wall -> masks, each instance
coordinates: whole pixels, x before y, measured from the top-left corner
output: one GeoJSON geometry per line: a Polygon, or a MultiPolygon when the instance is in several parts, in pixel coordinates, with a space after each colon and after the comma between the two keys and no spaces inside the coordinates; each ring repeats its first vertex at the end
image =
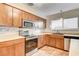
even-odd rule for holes
{"type": "MultiPolygon", "coordinates": [[[[75,9],[67,11],[62,13],[63,17],[63,18],[67,19],[65,18],[71,18],[79,16],[79,8],[77,9],[75,9]]],[[[48,19],[52,20],[59,19],[61,17],[60,13],[56,13],[58,14],[55,14],[48,16],[48,19]]]]}
{"type": "MultiPolygon", "coordinates": [[[[79,8],[77,9],[75,9],[67,11],[62,13],[64,19],[76,17],[79,17],[79,8]]],[[[54,14],[47,17],[48,18],[47,29],[51,30],[50,29],[50,27],[49,27],[51,20],[57,20],[61,18],[61,17],[60,13],[56,13],[58,14],[54,14]]],[[[60,32],[70,33],[74,33],[72,32],[79,33],[78,29],[77,31],[73,29],[71,30],[73,31],[69,30],[64,30],[60,32]]],[[[53,32],[54,32],[54,31],[53,30],[53,32]]]]}

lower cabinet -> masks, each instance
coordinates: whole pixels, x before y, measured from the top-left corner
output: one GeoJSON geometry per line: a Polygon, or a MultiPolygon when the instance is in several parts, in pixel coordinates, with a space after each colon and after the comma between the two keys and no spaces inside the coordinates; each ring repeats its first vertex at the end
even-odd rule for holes
{"type": "Polygon", "coordinates": [[[22,44],[18,43],[20,44],[15,45],[15,56],[24,56],[25,54],[25,48],[24,50],[25,46],[24,43],[20,43],[22,44]]]}
{"type": "Polygon", "coordinates": [[[24,56],[25,54],[25,39],[23,38],[19,39],[9,41],[1,42],[0,43],[0,56],[24,56]]]}
{"type": "Polygon", "coordinates": [[[61,36],[57,38],[56,41],[56,47],[60,49],[64,49],[64,36],[61,36]]]}
{"type": "Polygon", "coordinates": [[[0,56],[14,56],[14,46],[9,46],[7,47],[0,47],[0,56]]]}
{"type": "Polygon", "coordinates": [[[46,37],[44,35],[40,35],[38,39],[38,48],[39,48],[43,47],[46,43],[46,39],[45,41],[46,37]]]}
{"type": "Polygon", "coordinates": [[[55,39],[56,41],[55,37],[54,37],[51,35],[46,35],[47,39],[46,39],[47,41],[47,45],[55,47],[55,39]]]}
{"type": "Polygon", "coordinates": [[[45,45],[51,46],[54,47],[61,49],[64,49],[64,36],[56,34],[47,34],[39,36],[38,43],[38,48],[40,48],[44,46],[45,45]]]}

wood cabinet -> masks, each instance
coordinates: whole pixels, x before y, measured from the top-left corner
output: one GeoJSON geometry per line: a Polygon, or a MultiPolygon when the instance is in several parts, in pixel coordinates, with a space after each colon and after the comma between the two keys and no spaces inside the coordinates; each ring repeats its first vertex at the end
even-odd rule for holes
{"type": "Polygon", "coordinates": [[[64,49],[64,36],[58,35],[56,38],[56,47],[62,49],[64,49]]]}
{"type": "Polygon", "coordinates": [[[4,3],[0,3],[0,25],[8,26],[21,27],[22,27],[23,21],[23,19],[35,21],[37,21],[42,17],[39,17],[30,13],[19,9],[12,6],[8,5],[4,3]]]}
{"type": "Polygon", "coordinates": [[[14,46],[8,46],[6,47],[0,47],[0,56],[14,56],[14,46]]]}
{"type": "Polygon", "coordinates": [[[25,39],[23,38],[19,38],[21,39],[17,38],[19,39],[13,40],[2,42],[0,42],[0,56],[24,56],[25,54],[25,39]]]}
{"type": "Polygon", "coordinates": [[[12,26],[12,7],[9,6],[4,4],[0,4],[0,25],[11,26],[12,26]]]}
{"type": "Polygon", "coordinates": [[[55,47],[55,42],[56,44],[55,40],[56,41],[55,37],[52,35],[48,35],[46,36],[48,41],[47,45],[55,47]]]}
{"type": "Polygon", "coordinates": [[[29,13],[29,20],[33,21],[33,15],[29,13]]]}
{"type": "Polygon", "coordinates": [[[49,35],[50,40],[49,38],[48,41],[48,45],[51,46],[62,49],[64,49],[64,36],[63,35],[55,34],[51,34],[53,35],[49,35]]]}
{"type": "Polygon", "coordinates": [[[64,49],[64,36],[57,34],[51,34],[53,35],[49,35],[45,36],[48,37],[48,39],[47,37],[48,41],[47,45],[52,46],[57,48],[64,49]]]}
{"type": "Polygon", "coordinates": [[[7,26],[12,26],[13,25],[12,18],[12,7],[5,5],[5,11],[6,19],[5,17],[6,23],[7,26]]]}
{"type": "Polygon", "coordinates": [[[22,23],[22,16],[23,14],[21,10],[14,8],[13,9],[13,26],[16,27],[21,27],[22,26],[21,21],[22,23]]]}
{"type": "Polygon", "coordinates": [[[17,55],[21,56],[24,56],[25,52],[25,49],[22,48],[25,48],[25,43],[23,42],[24,43],[20,43],[16,45],[15,46],[15,56],[19,56],[17,55]],[[22,49],[22,50],[21,51],[21,49],[22,49]]]}
{"type": "Polygon", "coordinates": [[[29,18],[29,16],[27,12],[23,12],[23,20],[28,20],[29,18]]]}
{"type": "Polygon", "coordinates": [[[42,48],[40,47],[47,45],[53,47],[59,48],[60,49],[64,49],[64,36],[56,34],[47,34],[39,36],[38,43],[38,48],[42,48]]]}
{"type": "Polygon", "coordinates": [[[40,48],[46,45],[46,36],[44,35],[40,35],[38,38],[38,48],[40,48]]]}

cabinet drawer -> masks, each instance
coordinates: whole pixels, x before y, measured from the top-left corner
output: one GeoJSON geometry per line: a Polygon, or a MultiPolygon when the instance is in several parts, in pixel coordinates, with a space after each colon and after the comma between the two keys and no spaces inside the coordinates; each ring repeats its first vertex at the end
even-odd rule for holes
{"type": "Polygon", "coordinates": [[[0,42],[0,47],[9,46],[20,43],[25,41],[25,38],[21,38],[19,39],[11,40],[3,42],[0,42]]]}

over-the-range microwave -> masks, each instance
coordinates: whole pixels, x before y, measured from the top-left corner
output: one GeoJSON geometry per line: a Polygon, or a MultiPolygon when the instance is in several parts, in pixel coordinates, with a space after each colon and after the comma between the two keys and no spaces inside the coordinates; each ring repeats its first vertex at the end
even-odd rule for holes
{"type": "Polygon", "coordinates": [[[23,20],[23,27],[26,28],[33,28],[34,26],[34,22],[29,20],[30,21],[26,20],[23,20]]]}

